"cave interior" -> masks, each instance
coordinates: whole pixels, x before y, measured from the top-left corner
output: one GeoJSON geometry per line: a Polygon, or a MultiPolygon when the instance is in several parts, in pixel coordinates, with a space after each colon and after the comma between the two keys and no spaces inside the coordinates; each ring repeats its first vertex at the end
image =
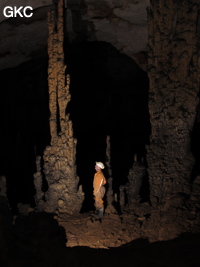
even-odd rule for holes
{"type": "MultiPolygon", "coordinates": [[[[67,263],[77,266],[92,266],[96,257],[105,257],[109,266],[118,262],[119,266],[128,266],[135,260],[135,266],[173,266],[175,261],[180,266],[199,266],[200,260],[198,254],[200,248],[199,237],[200,215],[200,152],[199,65],[199,1],[178,1],[170,0],[167,4],[162,1],[98,1],[64,1],[64,36],[63,49],[66,74],[70,75],[69,91],[71,98],[66,109],[73,126],[73,137],[76,142],[75,163],[77,176],[84,194],[84,199],[78,216],[83,216],[82,226],[87,217],[87,226],[96,230],[102,222],[91,221],[87,216],[95,209],[92,189],[95,161],[109,162],[104,173],[108,178],[112,172],[112,194],[116,211],[105,214],[111,221],[118,216],[121,224],[125,223],[127,214],[133,217],[127,219],[126,226],[134,224],[135,231],[131,242],[114,243],[105,241],[98,246],[91,242],[91,248],[116,247],[122,245],[122,249],[114,248],[108,251],[94,250],[85,246],[81,251],[78,247],[80,243],[64,233],[69,226],[66,222],[68,217],[37,212],[36,191],[34,184],[34,175],[37,171],[36,158],[41,156],[42,192],[44,196],[49,190],[49,185],[45,176],[43,155],[47,147],[51,146],[50,116],[49,97],[47,12],[57,10],[59,1],[46,1],[43,7],[38,5],[34,10],[33,18],[11,18],[0,22],[0,28],[13,28],[7,47],[1,55],[4,61],[0,67],[0,109],[0,120],[1,124],[0,139],[1,152],[0,157],[0,197],[4,189],[2,185],[3,177],[6,178],[6,205],[3,198],[0,214],[4,218],[0,222],[7,231],[0,232],[5,255],[2,259],[2,265],[11,263],[5,257],[11,253],[19,266],[20,262],[19,257],[26,263],[35,258],[32,266],[44,266],[44,262],[52,266],[63,266],[67,263]],[[34,24],[37,19],[43,22],[43,37],[46,41],[38,48],[33,40],[29,35],[30,41],[26,45],[33,46],[28,55],[22,36],[17,37],[19,27],[34,24]],[[139,48],[135,54],[134,35],[130,40],[134,53],[130,52],[123,40],[123,30],[129,35],[134,34],[131,30],[135,22],[132,18],[140,9],[146,18],[145,24],[139,21],[136,35],[145,28],[148,32],[147,37],[141,37],[146,46],[139,48]],[[178,253],[184,254],[185,263],[177,260],[170,248],[177,248],[178,253]],[[30,231],[34,232],[40,248],[44,244],[47,251],[38,252],[30,231]],[[141,175],[140,170],[144,174],[136,181],[131,182],[138,189],[131,188],[130,175],[141,175]],[[32,212],[24,214],[19,212],[19,203],[30,208],[32,212]],[[66,241],[71,247],[71,259],[65,252],[66,241]],[[18,50],[14,52],[20,55],[17,62],[12,50],[15,43],[18,50]],[[125,15],[128,21],[126,29],[120,16],[125,15]],[[128,256],[124,261],[114,257],[118,254],[128,256]],[[156,255],[160,248],[165,263],[156,255]],[[13,239],[19,246],[15,251],[11,245],[13,239]],[[33,243],[25,250],[24,245],[29,239],[33,243]],[[110,149],[109,159],[107,158],[108,136],[110,149]],[[84,253],[89,253],[92,259],[84,259],[84,253]],[[51,249],[55,249],[54,256],[48,258],[51,249]],[[27,251],[27,257],[15,256],[27,251]],[[170,257],[167,263],[165,251],[169,251],[170,257]],[[77,254],[82,260],[82,265],[76,258],[77,254]],[[146,253],[148,259],[140,261],[146,253]],[[113,31],[109,32],[107,20],[113,31]],[[115,38],[117,34],[120,39],[118,44],[115,38]],[[196,247],[192,252],[189,245],[196,247]],[[157,243],[150,244],[148,239],[157,243]],[[19,236],[23,230],[23,239],[19,236]],[[182,233],[188,233],[175,239],[182,233]],[[136,253],[142,247],[143,252],[136,253]],[[64,257],[59,263],[58,257],[64,257]],[[175,218],[174,227],[171,222],[175,218]],[[162,239],[167,243],[159,243],[162,239]],[[60,222],[59,227],[55,218],[60,222]],[[165,11],[169,16],[167,20],[165,11]]],[[[57,112],[57,130],[58,136],[61,128],[57,112]]],[[[7,41],[4,30],[2,38],[7,41]]],[[[97,266],[105,263],[102,259],[97,266]]],[[[111,227],[107,221],[105,227],[111,227]]]]}

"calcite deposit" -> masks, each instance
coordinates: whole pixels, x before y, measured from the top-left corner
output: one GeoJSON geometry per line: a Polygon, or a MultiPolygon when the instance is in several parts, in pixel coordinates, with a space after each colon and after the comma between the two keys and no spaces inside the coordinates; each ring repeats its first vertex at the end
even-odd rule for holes
{"type": "MultiPolygon", "coordinates": [[[[50,12],[48,16],[48,27],[49,31],[48,46],[49,63],[48,70],[49,98],[49,102],[50,116],[49,120],[50,124],[51,144],[45,148],[43,157],[44,161],[44,172],[45,178],[48,184],[48,190],[41,199],[41,191],[37,190],[37,195],[36,197],[38,209],[50,212],[68,213],[71,214],[76,213],[80,211],[84,196],[81,187],[78,187],[79,183],[79,178],[76,173],[76,167],[75,163],[76,159],[76,140],[73,136],[72,122],[69,118],[69,114],[66,114],[66,109],[70,99],[69,84],[70,86],[70,76],[65,74],[66,68],[64,61],[64,56],[63,45],[64,39],[63,16],[63,1],[60,0],[58,6],[57,21],[55,12],[50,12]]],[[[37,189],[38,187],[38,183],[41,187],[41,172],[38,165],[38,173],[35,177],[35,183],[37,189]]]]}

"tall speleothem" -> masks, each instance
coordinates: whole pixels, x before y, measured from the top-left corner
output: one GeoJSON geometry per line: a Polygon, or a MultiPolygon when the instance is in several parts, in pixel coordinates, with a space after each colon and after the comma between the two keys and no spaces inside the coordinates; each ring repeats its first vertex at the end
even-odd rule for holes
{"type": "MultiPolygon", "coordinates": [[[[39,210],[43,210],[49,212],[57,212],[73,214],[80,211],[84,196],[81,188],[78,189],[79,178],[76,174],[75,156],[76,154],[76,141],[73,136],[72,122],[69,119],[69,114],[66,114],[66,108],[70,100],[70,94],[69,90],[70,80],[70,76],[65,74],[66,66],[64,62],[64,55],[63,44],[64,40],[63,17],[63,0],[58,0],[58,12],[57,17],[53,11],[48,14],[48,28],[49,32],[48,43],[48,51],[49,59],[48,74],[49,96],[49,102],[50,116],[49,120],[50,124],[51,144],[45,149],[43,157],[44,161],[44,172],[48,185],[48,190],[44,195],[44,202],[41,198],[41,192],[37,190],[36,200],[39,210]]],[[[35,184],[37,184],[37,177],[40,177],[39,172],[35,177],[35,184]]]]}
{"type": "Polygon", "coordinates": [[[184,0],[179,1],[171,0],[167,1],[161,0],[156,1],[151,1],[149,12],[149,38],[148,61],[148,73],[150,82],[149,101],[149,108],[152,132],[147,156],[149,177],[151,196],[151,202],[154,204],[162,202],[178,193],[190,194],[190,177],[194,162],[190,147],[190,137],[195,119],[199,88],[199,73],[197,47],[196,24],[198,13],[197,6],[192,1],[184,0]]]}

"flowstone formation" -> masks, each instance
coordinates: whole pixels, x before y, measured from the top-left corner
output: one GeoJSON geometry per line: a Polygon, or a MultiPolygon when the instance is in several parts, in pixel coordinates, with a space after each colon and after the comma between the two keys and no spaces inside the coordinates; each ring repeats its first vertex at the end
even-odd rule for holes
{"type": "Polygon", "coordinates": [[[148,13],[149,23],[148,74],[150,83],[149,96],[149,107],[151,126],[152,131],[147,155],[148,169],[150,188],[150,197],[152,204],[162,203],[171,198],[175,195],[181,193],[189,195],[191,191],[191,183],[190,179],[194,161],[191,151],[191,134],[195,120],[199,89],[199,74],[196,31],[198,12],[197,6],[191,1],[160,0],[158,1],[151,1],[151,5],[148,13]]]}
{"type": "Polygon", "coordinates": [[[70,94],[69,90],[70,80],[70,76],[65,74],[66,68],[64,61],[64,57],[63,44],[64,40],[63,19],[63,0],[59,0],[58,5],[58,12],[57,17],[54,11],[49,12],[48,17],[48,31],[49,29],[48,46],[49,61],[48,72],[49,98],[50,119],[49,120],[50,124],[51,144],[45,149],[43,157],[44,161],[44,172],[45,178],[48,184],[48,191],[44,194],[41,193],[41,181],[42,175],[40,167],[39,158],[37,158],[37,172],[35,175],[35,185],[37,193],[36,198],[36,203],[39,211],[43,210],[47,212],[55,212],[73,214],[80,211],[84,196],[81,185],[78,190],[79,178],[76,174],[75,156],[76,154],[76,141],[73,136],[73,132],[72,123],[69,119],[69,114],[66,114],[66,108],[70,100],[70,94]]]}

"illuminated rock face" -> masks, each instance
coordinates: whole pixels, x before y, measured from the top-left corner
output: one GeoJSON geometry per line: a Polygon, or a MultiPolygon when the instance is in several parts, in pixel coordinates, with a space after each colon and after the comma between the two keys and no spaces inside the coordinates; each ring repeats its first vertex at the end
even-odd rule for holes
{"type": "MultiPolygon", "coordinates": [[[[62,0],[60,0],[58,6],[58,20],[56,24],[55,20],[55,16],[54,12],[49,13],[48,20],[48,26],[49,32],[48,45],[49,63],[48,72],[49,94],[50,123],[51,145],[45,149],[43,158],[44,160],[44,172],[48,185],[48,191],[44,194],[45,202],[41,201],[41,193],[38,189],[38,195],[36,198],[39,210],[44,210],[48,212],[56,212],[73,214],[80,211],[84,196],[84,195],[80,187],[78,190],[79,179],[76,174],[75,156],[76,154],[76,141],[73,136],[72,122],[69,119],[69,115],[65,113],[67,105],[70,100],[69,86],[70,82],[69,76],[65,75],[66,66],[64,62],[63,39],[64,41],[63,20],[63,7],[62,0]]],[[[36,188],[38,188],[37,178],[40,178],[40,175],[35,176],[35,180],[36,188]]]]}
{"type": "Polygon", "coordinates": [[[197,49],[196,22],[198,14],[197,6],[189,1],[183,1],[179,2],[171,0],[164,3],[164,1],[152,1],[149,11],[149,30],[148,73],[150,82],[149,97],[149,108],[152,132],[151,130],[150,144],[147,155],[151,200],[153,204],[160,202],[164,202],[175,194],[181,192],[186,194],[190,194],[190,179],[194,161],[191,151],[191,134],[195,120],[198,101],[199,83],[199,73],[197,49]]]}

